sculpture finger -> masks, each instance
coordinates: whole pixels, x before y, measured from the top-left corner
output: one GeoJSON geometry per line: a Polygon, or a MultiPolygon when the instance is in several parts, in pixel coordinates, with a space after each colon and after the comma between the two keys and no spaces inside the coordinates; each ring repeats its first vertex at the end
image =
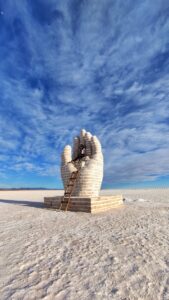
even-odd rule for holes
{"type": "Polygon", "coordinates": [[[91,140],[92,136],[90,132],[86,132],[85,137],[86,152],[86,156],[89,156],[89,158],[92,154],[91,140]]]}
{"type": "Polygon", "coordinates": [[[72,160],[71,155],[71,146],[70,145],[66,145],[63,151],[62,156],[62,164],[66,164],[72,160]]]}
{"type": "Polygon", "coordinates": [[[91,139],[92,154],[93,155],[97,155],[102,154],[101,146],[100,142],[96,136],[93,136],[91,139]]]}
{"type": "Polygon", "coordinates": [[[86,130],[84,129],[82,129],[80,133],[80,144],[83,144],[84,146],[85,142],[85,138],[86,130]]]}
{"type": "Polygon", "coordinates": [[[76,137],[74,138],[73,149],[73,159],[75,159],[78,155],[78,151],[80,143],[79,138],[80,137],[76,137]]]}

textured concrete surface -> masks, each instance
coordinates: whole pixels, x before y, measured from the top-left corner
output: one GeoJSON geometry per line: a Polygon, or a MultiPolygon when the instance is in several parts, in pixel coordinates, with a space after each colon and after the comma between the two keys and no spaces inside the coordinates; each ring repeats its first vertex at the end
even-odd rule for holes
{"type": "MultiPolygon", "coordinates": [[[[68,208],[69,211],[78,211],[91,213],[95,213],[105,211],[109,209],[111,209],[123,204],[123,199],[122,195],[113,195],[115,196],[110,196],[90,197],[71,197],[70,200],[68,208]]],[[[61,201],[63,200],[63,196],[58,196],[54,197],[45,197],[44,200],[45,208],[58,209],[60,208],[61,201]]],[[[62,206],[62,210],[65,210],[67,204],[63,204],[62,206]]]]}

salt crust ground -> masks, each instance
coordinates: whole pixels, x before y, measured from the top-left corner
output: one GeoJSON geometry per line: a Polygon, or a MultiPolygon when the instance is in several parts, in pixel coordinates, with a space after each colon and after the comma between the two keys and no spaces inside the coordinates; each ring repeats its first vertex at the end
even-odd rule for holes
{"type": "MultiPolygon", "coordinates": [[[[42,191],[0,192],[0,280],[1,300],[8,299],[22,299],[26,300],[39,299],[68,299],[72,300],[95,299],[102,300],[113,299],[117,300],[140,299],[147,300],[169,299],[169,189],[156,190],[123,190],[123,194],[126,199],[124,207],[95,215],[83,213],[59,212],[43,209],[41,204],[43,197],[62,194],[62,191],[42,191]]],[[[102,191],[102,194],[121,193],[117,191],[102,191]]]]}

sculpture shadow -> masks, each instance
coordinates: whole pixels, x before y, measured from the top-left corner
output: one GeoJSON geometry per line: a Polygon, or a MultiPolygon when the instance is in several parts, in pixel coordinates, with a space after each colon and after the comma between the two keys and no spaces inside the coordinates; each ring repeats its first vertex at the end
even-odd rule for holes
{"type": "Polygon", "coordinates": [[[44,208],[44,203],[42,202],[29,201],[23,200],[12,200],[4,199],[0,199],[0,203],[4,203],[16,205],[25,206],[39,208],[44,208]]]}

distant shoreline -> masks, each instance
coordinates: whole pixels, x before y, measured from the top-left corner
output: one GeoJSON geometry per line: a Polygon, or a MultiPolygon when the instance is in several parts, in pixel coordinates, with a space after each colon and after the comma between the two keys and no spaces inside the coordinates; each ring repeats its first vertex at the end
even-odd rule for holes
{"type": "Polygon", "coordinates": [[[63,190],[61,189],[55,189],[41,188],[0,188],[0,191],[24,191],[35,190],[39,191],[37,190],[43,190],[41,191],[46,190],[63,190]]]}
{"type": "MultiPolygon", "coordinates": [[[[50,188],[0,188],[0,191],[32,191],[30,190],[35,191],[60,191],[64,189],[59,188],[61,189],[53,188],[54,189],[50,188]]],[[[166,187],[129,187],[113,188],[104,188],[100,190],[108,190],[106,191],[111,190],[139,190],[156,189],[169,189],[169,186],[164,186],[166,187]]]]}

